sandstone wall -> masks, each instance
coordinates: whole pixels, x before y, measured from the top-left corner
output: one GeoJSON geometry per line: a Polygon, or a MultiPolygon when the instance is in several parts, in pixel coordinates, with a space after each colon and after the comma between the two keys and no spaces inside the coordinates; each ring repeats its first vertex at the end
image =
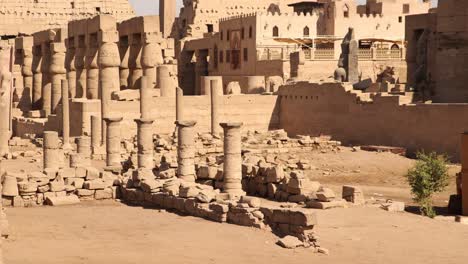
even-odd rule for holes
{"type": "Polygon", "coordinates": [[[92,17],[101,14],[109,14],[115,17],[119,21],[133,17],[135,13],[128,0],[43,0],[39,1],[35,0],[24,0],[20,1],[10,0],[5,0],[0,2],[0,35],[18,35],[19,33],[28,34],[49,28],[55,28],[67,25],[68,22],[73,20],[92,17]]]}
{"type": "MultiPolygon", "coordinates": [[[[362,74],[362,79],[370,78],[375,82],[377,78],[377,74],[381,73],[386,67],[394,67],[396,75],[399,77],[400,83],[407,83],[407,65],[406,61],[394,60],[377,60],[371,61],[359,60],[359,73],[362,74]]],[[[314,60],[310,61],[306,61],[304,65],[300,65],[303,67],[303,79],[310,80],[316,82],[322,80],[333,79],[333,74],[337,67],[338,61],[336,60],[314,60]]]]}
{"type": "Polygon", "coordinates": [[[446,153],[455,160],[459,159],[460,134],[468,129],[468,104],[439,104],[417,105],[400,105],[399,98],[395,96],[375,97],[369,102],[361,103],[358,96],[351,92],[347,92],[341,84],[319,84],[299,83],[295,85],[281,87],[279,95],[280,115],[280,124],[289,134],[332,135],[334,139],[341,141],[345,144],[358,145],[365,145],[369,144],[399,146],[407,148],[411,152],[423,149],[427,151],[434,151],[446,153]]]}
{"type": "MultiPolygon", "coordinates": [[[[222,115],[219,121],[244,122],[243,130],[256,130],[265,131],[279,127],[279,109],[277,105],[277,96],[241,95],[238,96],[224,96],[221,108],[222,115]]],[[[184,98],[185,120],[197,120],[196,132],[210,132],[210,100],[209,96],[190,96],[184,98]]],[[[154,133],[170,133],[174,132],[175,126],[175,98],[162,98],[158,97],[153,99],[153,104],[152,115],[155,120],[154,129],[154,133]]],[[[139,117],[139,101],[122,102],[114,101],[111,104],[111,115],[124,115],[124,119],[122,126],[123,135],[127,136],[136,135],[136,124],[133,120],[139,117]]]]}

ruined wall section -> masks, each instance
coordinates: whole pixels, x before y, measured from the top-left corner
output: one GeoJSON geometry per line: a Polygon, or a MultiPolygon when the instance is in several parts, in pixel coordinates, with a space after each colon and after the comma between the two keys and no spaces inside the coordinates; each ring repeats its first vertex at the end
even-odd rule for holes
{"type": "Polygon", "coordinates": [[[15,36],[21,34],[29,34],[49,28],[65,27],[69,21],[79,19],[90,18],[100,14],[108,14],[114,16],[119,22],[134,16],[135,12],[127,0],[99,0],[95,1],[89,0],[25,0],[21,1],[5,0],[0,2],[0,35],[9,36],[15,36]]]}
{"type": "Polygon", "coordinates": [[[279,93],[280,115],[280,124],[290,135],[330,135],[346,144],[357,145],[385,145],[406,147],[410,152],[422,150],[446,153],[454,159],[459,159],[459,148],[460,134],[468,129],[468,104],[432,104],[404,105],[399,96],[376,96],[371,100],[365,101],[354,91],[347,91],[342,84],[336,83],[315,84],[304,82],[281,87],[279,93]]]}

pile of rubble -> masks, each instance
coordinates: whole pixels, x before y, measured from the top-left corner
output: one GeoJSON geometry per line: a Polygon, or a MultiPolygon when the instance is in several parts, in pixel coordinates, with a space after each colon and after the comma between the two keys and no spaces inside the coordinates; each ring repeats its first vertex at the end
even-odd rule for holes
{"type": "Polygon", "coordinates": [[[313,229],[316,224],[316,214],[311,210],[300,208],[282,208],[278,206],[267,206],[262,204],[260,198],[249,196],[243,196],[238,199],[231,199],[227,195],[208,185],[183,181],[177,178],[165,179],[158,179],[153,176],[142,178],[143,172],[134,172],[121,188],[122,199],[129,203],[178,211],[176,212],[219,222],[225,222],[239,225],[272,230],[281,236],[293,236],[300,240],[302,245],[309,247],[318,245],[316,236],[313,229]]]}

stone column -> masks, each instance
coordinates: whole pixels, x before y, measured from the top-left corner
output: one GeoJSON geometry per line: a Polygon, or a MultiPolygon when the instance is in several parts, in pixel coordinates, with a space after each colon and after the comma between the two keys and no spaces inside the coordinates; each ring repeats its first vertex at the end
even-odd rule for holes
{"type": "Polygon", "coordinates": [[[149,81],[150,77],[149,79],[147,76],[142,76],[141,80],[140,99],[140,108],[141,118],[143,119],[147,119],[151,118],[152,99],[153,93],[153,89],[150,84],[149,81]]]}
{"type": "Polygon", "coordinates": [[[87,72],[85,68],[86,48],[85,35],[80,35],[75,41],[76,48],[75,51],[75,60],[74,62],[76,74],[76,98],[86,98],[87,84],[87,72]]]}
{"type": "Polygon", "coordinates": [[[0,72],[0,82],[1,80],[0,87],[0,157],[2,157],[10,152],[9,148],[10,130],[10,121],[9,123],[10,118],[11,98],[10,99],[11,91],[11,86],[10,88],[11,80],[11,75],[7,72],[0,72]]]}
{"type": "Polygon", "coordinates": [[[43,137],[43,168],[46,169],[56,169],[58,170],[60,166],[60,162],[59,161],[60,159],[59,154],[60,156],[59,147],[59,137],[57,132],[51,131],[45,131],[43,137]]]}
{"type": "Polygon", "coordinates": [[[57,106],[59,105],[62,95],[62,80],[66,79],[65,58],[65,51],[66,51],[64,43],[51,43],[51,57],[50,72],[52,81],[51,86],[51,113],[56,115],[57,110],[57,106]]]}
{"type": "Polygon", "coordinates": [[[91,141],[92,153],[94,154],[97,149],[99,149],[102,143],[102,120],[100,116],[92,115],[91,118],[91,141]]]}
{"type": "Polygon", "coordinates": [[[184,110],[183,103],[184,95],[183,90],[179,87],[177,87],[176,90],[176,121],[179,121],[184,120],[184,110]]]}
{"type": "Polygon", "coordinates": [[[143,71],[143,76],[146,76],[148,79],[148,86],[153,89],[156,85],[156,65],[163,63],[162,56],[160,52],[161,48],[157,42],[157,37],[156,33],[146,32],[143,36],[143,45],[141,55],[141,64],[143,71]]]}
{"type": "Polygon", "coordinates": [[[124,119],[121,117],[115,117],[111,118],[109,117],[104,118],[106,125],[107,129],[106,138],[106,164],[108,168],[121,168],[121,139],[120,122],[124,119]]]}
{"type": "Polygon", "coordinates": [[[195,167],[194,160],[195,156],[194,147],[194,127],[197,123],[194,121],[176,121],[177,128],[178,134],[178,150],[177,148],[178,156],[178,167],[177,176],[181,179],[186,181],[195,182],[195,167]]]}
{"type": "Polygon", "coordinates": [[[143,72],[141,62],[141,54],[142,56],[141,47],[141,34],[134,34],[129,37],[130,45],[129,64],[129,69],[130,73],[128,86],[132,89],[139,89],[140,85],[141,77],[143,76],[143,72]]]}
{"type": "Polygon", "coordinates": [[[41,66],[42,74],[42,109],[44,112],[46,117],[51,114],[52,98],[52,88],[50,70],[51,57],[51,53],[49,43],[44,43],[41,45],[42,51],[42,62],[41,66]]]}
{"type": "Polygon", "coordinates": [[[22,67],[23,83],[24,88],[22,102],[22,109],[25,113],[32,109],[32,101],[33,81],[33,77],[32,66],[33,60],[32,47],[25,47],[23,50],[23,63],[22,67]]]}
{"type": "Polygon", "coordinates": [[[87,159],[91,159],[91,153],[92,155],[91,148],[91,138],[88,136],[80,136],[77,140],[77,153],[80,154],[83,158],[87,159]]]}
{"type": "Polygon", "coordinates": [[[231,197],[238,197],[246,194],[242,189],[242,168],[241,145],[241,129],[242,123],[220,123],[224,130],[224,171],[223,192],[228,193],[231,197]]]}
{"type": "Polygon", "coordinates": [[[119,49],[121,56],[121,62],[119,72],[120,70],[120,88],[123,89],[128,89],[129,87],[128,81],[129,77],[129,52],[130,54],[128,43],[128,37],[121,37],[121,38],[119,42],[119,49]]]}
{"type": "Polygon", "coordinates": [[[99,99],[99,69],[97,57],[98,47],[97,39],[92,38],[88,35],[87,43],[87,47],[85,60],[86,76],[86,98],[91,99],[99,99]]]}
{"type": "Polygon", "coordinates": [[[72,149],[71,145],[70,144],[70,121],[69,117],[70,113],[69,106],[69,93],[68,82],[69,81],[61,79],[62,97],[62,122],[63,144],[63,148],[64,150],[68,150],[72,149]]]}
{"type": "Polygon", "coordinates": [[[138,129],[137,133],[138,133],[137,137],[138,151],[138,168],[154,169],[153,154],[154,150],[153,137],[153,131],[152,127],[155,120],[141,118],[134,121],[137,123],[138,129]]]}
{"type": "Polygon", "coordinates": [[[104,99],[104,98],[110,100],[112,93],[120,90],[119,70],[120,62],[120,56],[118,47],[117,43],[119,39],[117,31],[108,31],[104,32],[100,31],[99,34],[99,40],[100,46],[98,52],[99,78],[100,89],[100,93],[99,98],[104,99]],[[106,86],[101,86],[105,81],[110,85],[106,86]]]}
{"type": "Polygon", "coordinates": [[[66,49],[65,66],[67,71],[66,78],[68,81],[69,97],[72,98],[76,98],[77,91],[76,90],[76,74],[75,57],[76,51],[74,38],[68,38],[66,41],[66,49]]]}
{"type": "Polygon", "coordinates": [[[220,104],[223,97],[219,95],[218,91],[215,90],[220,86],[217,84],[218,80],[211,80],[210,83],[211,88],[210,86],[211,93],[210,91],[211,103],[211,131],[212,135],[219,136],[220,134],[219,118],[220,114],[220,104]]]}
{"type": "Polygon", "coordinates": [[[208,51],[204,50],[200,50],[195,53],[196,57],[195,68],[195,94],[200,94],[201,92],[201,78],[208,75],[208,64],[209,66],[208,59],[208,51]]]}
{"type": "Polygon", "coordinates": [[[32,97],[32,109],[41,109],[42,91],[42,51],[41,46],[34,46],[33,51],[33,55],[32,68],[33,76],[32,97]]]}
{"type": "Polygon", "coordinates": [[[159,65],[157,69],[157,86],[160,90],[161,97],[175,97],[176,93],[175,88],[175,86],[171,77],[169,67],[166,65],[159,65]]]}

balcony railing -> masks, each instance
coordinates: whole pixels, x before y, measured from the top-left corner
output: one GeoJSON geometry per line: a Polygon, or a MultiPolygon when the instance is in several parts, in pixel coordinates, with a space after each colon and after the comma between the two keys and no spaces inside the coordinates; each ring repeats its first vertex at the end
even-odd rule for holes
{"type": "MultiPolygon", "coordinates": [[[[373,48],[371,49],[358,49],[358,57],[360,61],[385,60],[404,60],[404,49],[377,49],[373,48]]],[[[291,52],[299,51],[297,48],[282,46],[281,47],[275,46],[265,46],[257,49],[257,56],[258,60],[289,60],[291,52]]],[[[339,55],[335,55],[335,51],[332,47],[331,49],[303,49],[304,55],[306,60],[337,60],[339,55]]]]}

